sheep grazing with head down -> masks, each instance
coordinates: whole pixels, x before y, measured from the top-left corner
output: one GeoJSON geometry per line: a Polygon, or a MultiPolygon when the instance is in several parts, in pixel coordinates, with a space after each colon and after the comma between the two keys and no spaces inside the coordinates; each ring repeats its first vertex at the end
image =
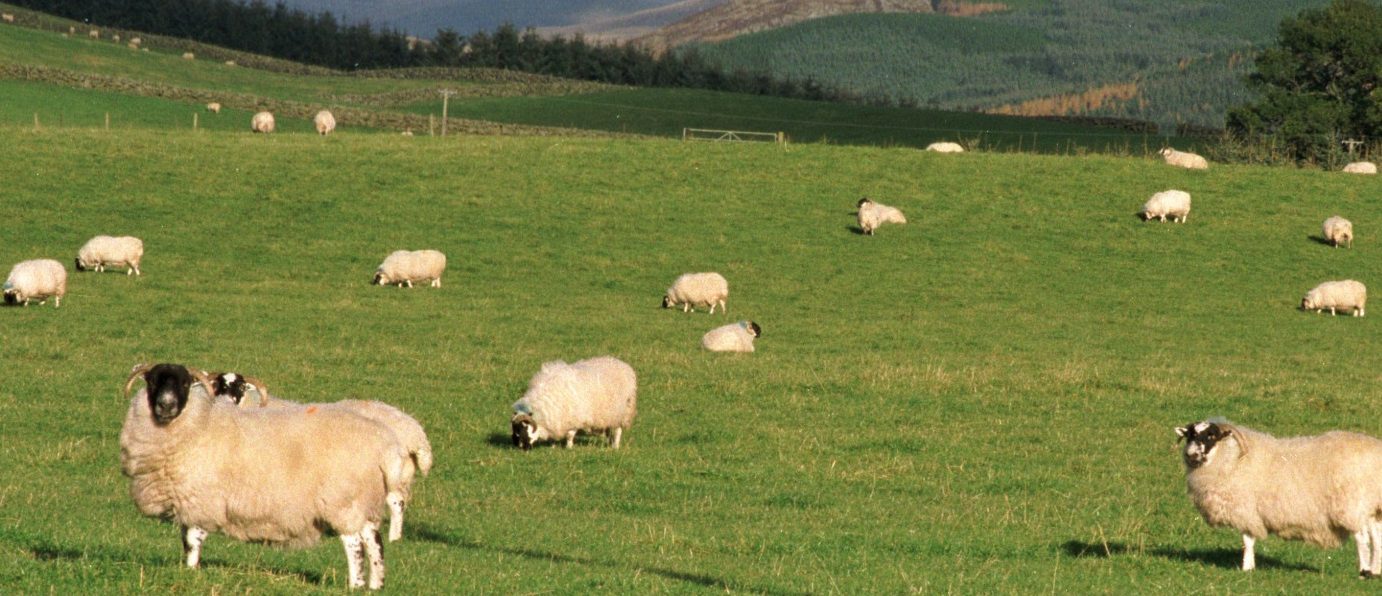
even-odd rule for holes
{"type": "Polygon", "coordinates": [[[1336,548],[1351,535],[1357,543],[1360,577],[1369,578],[1382,573],[1382,473],[1382,441],[1363,434],[1335,431],[1316,436],[1279,438],[1218,419],[1195,423],[1175,429],[1185,444],[1183,451],[1188,493],[1206,522],[1215,527],[1230,527],[1241,533],[1244,545],[1241,569],[1248,571],[1255,568],[1254,542],[1272,534],[1285,538],[1303,540],[1323,547],[1336,548]]]}
{"type": "Polygon", "coordinates": [[[1141,209],[1141,214],[1146,222],[1155,219],[1164,222],[1168,216],[1175,222],[1182,223],[1188,219],[1188,214],[1191,208],[1191,198],[1188,192],[1177,190],[1169,190],[1156,193],[1149,198],[1141,209]]]}
{"type": "Polygon", "coordinates": [[[107,266],[114,267],[127,267],[127,275],[143,275],[138,268],[144,252],[143,240],[130,236],[115,237],[104,235],[99,235],[92,238],[80,248],[75,259],[75,266],[78,271],[90,271],[103,272],[107,266]]]}
{"type": "Polygon", "coordinates": [[[1209,165],[1206,159],[1198,154],[1187,152],[1182,152],[1169,147],[1165,147],[1159,152],[1167,164],[1188,169],[1207,169],[1209,165]]]}
{"type": "Polygon", "coordinates": [[[268,134],[274,132],[275,128],[275,121],[272,113],[265,111],[261,111],[253,115],[251,123],[251,132],[268,134]]]}
{"type": "Polygon", "coordinates": [[[14,265],[2,287],[4,303],[13,305],[20,304],[27,306],[31,300],[39,300],[43,305],[48,297],[55,297],[55,308],[60,307],[60,302],[66,291],[67,274],[61,263],[52,259],[26,260],[14,265]]]}
{"type": "Polygon", "coordinates": [[[1378,173],[1377,165],[1371,162],[1365,161],[1353,162],[1346,165],[1342,171],[1346,173],[1373,175],[1378,173]]]}
{"type": "Polygon", "coordinates": [[[512,405],[514,413],[511,419],[512,438],[514,445],[526,450],[539,441],[565,439],[566,448],[572,447],[577,432],[603,433],[608,436],[612,448],[619,449],[623,431],[630,427],[636,414],[637,379],[633,368],[616,357],[602,356],[569,364],[562,361],[547,361],[532,378],[524,396],[512,405]]]}
{"type": "Polygon", "coordinates": [[[246,410],[211,395],[210,382],[202,373],[174,364],[137,365],[125,385],[125,396],[139,379],[147,385],[131,401],[119,439],[122,471],[131,480],[130,493],[141,514],[173,521],[182,527],[185,562],[188,567],[198,567],[201,546],[209,532],[221,532],[235,539],[293,547],[311,546],[328,530],[339,534],[347,555],[350,587],[366,586],[361,564],[368,559],[370,589],[382,588],[384,563],[378,531],[386,506],[386,496],[398,489],[407,453],[388,427],[343,409],[319,408],[262,408],[246,410]]]}
{"type": "Polygon", "coordinates": [[[319,135],[325,136],[333,132],[336,126],[336,121],[332,113],[326,110],[320,110],[314,117],[314,126],[319,135]]]}
{"type": "Polygon", "coordinates": [[[761,335],[761,328],[757,323],[750,321],[739,321],[739,322],[715,328],[706,333],[703,337],[701,343],[704,349],[716,352],[754,352],[754,340],[761,335]]]}
{"type": "Polygon", "coordinates": [[[925,150],[930,152],[951,153],[961,153],[965,151],[963,147],[960,144],[952,142],[936,142],[928,145],[925,150]]]}
{"type": "Polygon", "coordinates": [[[1313,310],[1319,313],[1326,309],[1330,311],[1331,315],[1336,315],[1338,310],[1349,311],[1354,317],[1363,317],[1365,313],[1365,306],[1367,298],[1366,287],[1362,283],[1355,280],[1325,281],[1307,292],[1301,302],[1301,310],[1313,310]]]}
{"type": "Polygon", "coordinates": [[[395,284],[401,287],[413,287],[413,282],[430,281],[430,287],[441,287],[441,277],[446,267],[446,256],[439,251],[427,249],[418,251],[399,250],[389,254],[377,269],[371,283],[375,285],[388,285],[395,284]]]}
{"type": "Polygon", "coordinates": [[[1353,237],[1353,228],[1352,223],[1348,220],[1336,215],[1325,220],[1323,224],[1323,230],[1324,238],[1335,246],[1346,245],[1351,248],[1353,237]]]}
{"type": "Polygon", "coordinates": [[[222,109],[222,105],[218,102],[211,102],[206,105],[206,110],[212,113],[219,114],[222,109]]]}
{"type": "Polygon", "coordinates": [[[684,312],[692,311],[696,306],[705,305],[709,307],[709,312],[713,315],[716,305],[720,306],[722,313],[726,312],[725,302],[728,294],[727,280],[720,274],[715,272],[703,272],[699,273],[686,273],[679,276],[667,290],[662,301],[662,308],[671,308],[680,304],[684,312]]]}
{"type": "Polygon", "coordinates": [[[866,197],[857,201],[857,214],[858,224],[863,233],[867,235],[874,235],[874,231],[884,223],[906,224],[907,220],[901,211],[893,207],[874,202],[866,197]]]}

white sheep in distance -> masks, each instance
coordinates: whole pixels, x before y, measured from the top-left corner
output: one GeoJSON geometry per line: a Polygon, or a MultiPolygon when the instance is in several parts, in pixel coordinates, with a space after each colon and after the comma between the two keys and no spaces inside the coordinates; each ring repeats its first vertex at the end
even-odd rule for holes
{"type": "Polygon", "coordinates": [[[1378,173],[1377,165],[1371,162],[1363,161],[1361,162],[1355,162],[1347,164],[1342,171],[1346,173],[1361,174],[1369,174],[1374,175],[1378,173]]]}
{"type": "Polygon", "coordinates": [[[857,218],[858,224],[863,233],[867,235],[874,235],[874,231],[884,223],[907,224],[907,220],[902,212],[897,208],[874,202],[866,197],[857,201],[857,218]]]}
{"type": "Polygon", "coordinates": [[[3,19],[4,22],[11,23],[15,23],[15,15],[10,13],[4,13],[0,15],[0,19],[3,19]]]}
{"type": "Polygon", "coordinates": [[[1354,317],[1365,317],[1366,287],[1362,283],[1355,280],[1324,281],[1306,293],[1301,302],[1301,310],[1313,310],[1319,313],[1326,309],[1330,311],[1331,315],[1336,315],[1338,310],[1350,311],[1354,317]]]}
{"type": "Polygon", "coordinates": [[[1323,230],[1324,238],[1336,247],[1345,244],[1351,249],[1353,238],[1353,227],[1350,221],[1339,216],[1335,215],[1325,220],[1323,224],[1323,230]]]}
{"type": "Polygon", "coordinates": [[[1205,158],[1197,154],[1188,152],[1182,152],[1169,147],[1165,147],[1159,152],[1167,164],[1174,166],[1190,169],[1207,169],[1209,164],[1205,158]]]}
{"type": "Polygon", "coordinates": [[[753,321],[741,321],[710,330],[703,337],[701,343],[704,349],[716,352],[754,352],[754,340],[761,335],[761,327],[753,321]]]}
{"type": "Polygon", "coordinates": [[[107,266],[116,267],[127,267],[127,275],[142,275],[139,267],[144,251],[143,241],[138,238],[130,236],[115,237],[104,235],[99,235],[92,238],[80,248],[75,259],[75,268],[79,271],[89,271],[103,272],[107,266]]]}
{"type": "Polygon", "coordinates": [[[1167,190],[1153,194],[1140,210],[1146,222],[1156,218],[1163,222],[1169,217],[1176,222],[1183,223],[1188,217],[1191,207],[1191,197],[1188,193],[1178,190],[1167,190]]]}
{"type": "Polygon", "coordinates": [[[125,396],[139,378],[147,385],[132,399],[119,437],[121,470],[130,480],[130,494],[141,514],[173,521],[182,527],[185,562],[190,568],[199,566],[201,544],[209,532],[221,532],[235,539],[299,548],[314,545],[327,529],[340,535],[347,556],[350,588],[365,586],[361,563],[368,558],[370,589],[382,588],[384,563],[378,530],[386,505],[386,495],[397,490],[407,453],[392,432],[383,425],[343,409],[311,408],[241,409],[226,400],[213,398],[207,377],[177,364],[137,365],[125,383],[125,396]],[[194,378],[206,391],[193,389],[194,378]]]}
{"type": "Polygon", "coordinates": [[[610,355],[569,363],[557,360],[544,363],[539,372],[534,375],[524,396],[512,405],[514,413],[511,419],[512,439],[515,446],[528,450],[538,441],[565,439],[565,447],[571,448],[578,431],[607,434],[612,448],[619,448],[623,431],[630,427],[636,414],[637,381],[635,371],[626,363],[610,355]]]}
{"type": "Polygon", "coordinates": [[[395,251],[386,257],[377,269],[372,281],[372,285],[386,285],[395,284],[401,287],[413,287],[413,282],[430,281],[430,287],[441,287],[441,279],[446,267],[446,256],[438,250],[423,249],[415,251],[401,250],[395,251]]]}
{"type": "Polygon", "coordinates": [[[334,131],[336,125],[336,121],[332,113],[326,110],[320,110],[314,117],[314,122],[315,128],[319,135],[327,135],[334,131]]]}
{"type": "Polygon", "coordinates": [[[707,305],[712,315],[717,304],[721,307],[722,315],[726,310],[725,302],[728,294],[728,282],[721,274],[714,272],[701,272],[699,273],[686,273],[679,276],[667,290],[662,301],[662,308],[671,308],[680,304],[684,312],[693,311],[697,305],[707,305]]]}
{"type": "Polygon", "coordinates": [[[925,150],[930,152],[949,153],[961,153],[966,150],[960,144],[952,142],[936,142],[928,145],[925,150]]]}
{"type": "Polygon", "coordinates": [[[37,299],[43,305],[48,297],[55,297],[55,308],[60,307],[60,301],[66,292],[67,274],[61,263],[52,259],[38,259],[23,261],[14,265],[2,287],[4,302],[8,304],[20,304],[27,306],[30,301],[37,299]]]}
{"type": "Polygon", "coordinates": [[[181,55],[184,60],[193,60],[196,58],[195,57],[194,53],[190,52],[185,52],[181,55]]]}
{"type": "Polygon", "coordinates": [[[251,127],[252,132],[269,134],[275,131],[275,121],[272,113],[265,111],[260,111],[252,116],[251,127]]]}
{"type": "Polygon", "coordinates": [[[1365,578],[1378,575],[1382,568],[1382,478],[1382,441],[1363,434],[1335,431],[1316,436],[1279,438],[1218,419],[1194,423],[1175,430],[1185,442],[1183,453],[1188,494],[1205,521],[1215,527],[1230,527],[1241,533],[1244,545],[1241,569],[1249,571],[1255,568],[1255,542],[1273,533],[1283,538],[1303,540],[1327,548],[1337,547],[1351,535],[1357,543],[1360,575],[1365,578]]]}
{"type": "Polygon", "coordinates": [[[205,105],[208,112],[217,114],[221,113],[222,105],[218,102],[211,102],[205,105]]]}

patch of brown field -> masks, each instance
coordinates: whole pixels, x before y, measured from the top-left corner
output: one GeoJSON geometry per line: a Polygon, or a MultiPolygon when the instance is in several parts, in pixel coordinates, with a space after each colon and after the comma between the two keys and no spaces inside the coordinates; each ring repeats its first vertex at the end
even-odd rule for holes
{"type": "Polygon", "coordinates": [[[1026,116],[1061,116],[1085,114],[1114,104],[1136,100],[1140,107],[1145,100],[1141,96],[1136,82],[1100,86],[1077,94],[1057,95],[1030,100],[1017,104],[1011,104],[985,110],[986,112],[996,114],[1026,116]]]}
{"type": "Polygon", "coordinates": [[[961,2],[953,0],[943,0],[934,4],[935,12],[949,16],[966,17],[1005,11],[1009,9],[1007,5],[1000,2],[961,2]]]}

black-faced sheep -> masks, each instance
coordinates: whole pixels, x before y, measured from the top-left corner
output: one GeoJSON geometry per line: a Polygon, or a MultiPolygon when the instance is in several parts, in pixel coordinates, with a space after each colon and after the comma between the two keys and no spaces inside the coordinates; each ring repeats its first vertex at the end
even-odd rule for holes
{"type": "Polygon", "coordinates": [[[707,305],[712,315],[717,304],[725,313],[725,303],[728,293],[728,282],[721,274],[713,272],[703,272],[681,274],[667,290],[662,301],[662,308],[671,308],[680,304],[686,313],[699,305],[707,305]]]}
{"type": "Polygon", "coordinates": [[[1338,310],[1348,311],[1355,317],[1365,317],[1365,308],[1367,297],[1366,287],[1362,283],[1355,280],[1326,281],[1307,292],[1301,302],[1301,310],[1313,310],[1319,313],[1326,309],[1330,311],[1331,315],[1336,315],[1338,310]]]}
{"type": "Polygon", "coordinates": [[[414,251],[402,250],[394,251],[379,265],[371,282],[374,285],[388,285],[395,284],[401,287],[413,287],[413,282],[430,281],[430,287],[441,287],[441,279],[446,267],[446,256],[439,251],[427,249],[414,251]]]}
{"type": "Polygon", "coordinates": [[[1168,216],[1175,222],[1183,223],[1188,218],[1188,214],[1191,208],[1191,199],[1190,194],[1179,190],[1169,190],[1156,193],[1149,198],[1142,208],[1141,213],[1145,221],[1156,219],[1164,222],[1168,216]]]}
{"type": "Polygon", "coordinates": [[[562,361],[547,361],[532,378],[524,396],[514,404],[511,420],[512,439],[515,446],[528,450],[538,441],[564,439],[566,448],[572,447],[577,432],[603,433],[609,436],[611,448],[619,448],[623,431],[630,427],[637,412],[636,398],[637,386],[636,374],[629,365],[614,357],[602,356],[569,364],[562,361]]]}
{"type": "Polygon", "coordinates": [[[80,248],[75,259],[76,271],[92,271],[103,272],[107,266],[116,267],[127,267],[127,275],[142,275],[139,267],[144,251],[144,243],[138,238],[130,236],[115,237],[104,235],[99,235],[92,238],[80,248]]]}
{"type": "Polygon", "coordinates": [[[25,306],[32,300],[39,300],[43,305],[48,297],[55,297],[55,308],[60,307],[60,300],[66,294],[67,273],[60,262],[50,259],[38,259],[19,262],[13,267],[2,287],[4,302],[12,305],[21,304],[25,306]]]}
{"type": "Polygon", "coordinates": [[[741,321],[710,330],[703,336],[701,344],[704,349],[717,352],[754,352],[754,340],[761,335],[761,328],[757,323],[750,321],[741,321]]]}
{"type": "Polygon", "coordinates": [[[1169,147],[1161,149],[1160,154],[1164,159],[1167,164],[1188,169],[1207,169],[1209,164],[1205,158],[1197,154],[1188,152],[1181,152],[1169,147]]]}
{"type": "Polygon", "coordinates": [[[857,202],[857,216],[858,224],[863,233],[867,235],[873,235],[876,229],[884,223],[907,224],[906,218],[900,210],[894,207],[874,202],[865,196],[857,202]]]}

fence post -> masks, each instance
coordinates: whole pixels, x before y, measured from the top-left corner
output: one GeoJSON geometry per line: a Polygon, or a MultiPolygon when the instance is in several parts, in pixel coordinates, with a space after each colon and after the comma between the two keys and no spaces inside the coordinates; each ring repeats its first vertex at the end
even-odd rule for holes
{"type": "Polygon", "coordinates": [[[194,116],[193,121],[193,128],[194,132],[198,130],[198,126],[199,114],[195,111],[193,115],[194,116]]]}
{"type": "Polygon", "coordinates": [[[456,92],[450,89],[441,89],[441,93],[443,97],[443,107],[441,129],[441,136],[446,136],[447,132],[449,100],[449,97],[456,92]]]}
{"type": "Polygon", "coordinates": [[[36,111],[33,115],[34,125],[34,130],[36,131],[40,130],[39,114],[36,111]]]}
{"type": "Polygon", "coordinates": [[[434,136],[434,115],[429,113],[429,136],[434,136]]]}
{"type": "Polygon", "coordinates": [[[105,112],[104,116],[105,126],[105,130],[109,130],[110,126],[110,116],[109,112],[105,112]]]}

